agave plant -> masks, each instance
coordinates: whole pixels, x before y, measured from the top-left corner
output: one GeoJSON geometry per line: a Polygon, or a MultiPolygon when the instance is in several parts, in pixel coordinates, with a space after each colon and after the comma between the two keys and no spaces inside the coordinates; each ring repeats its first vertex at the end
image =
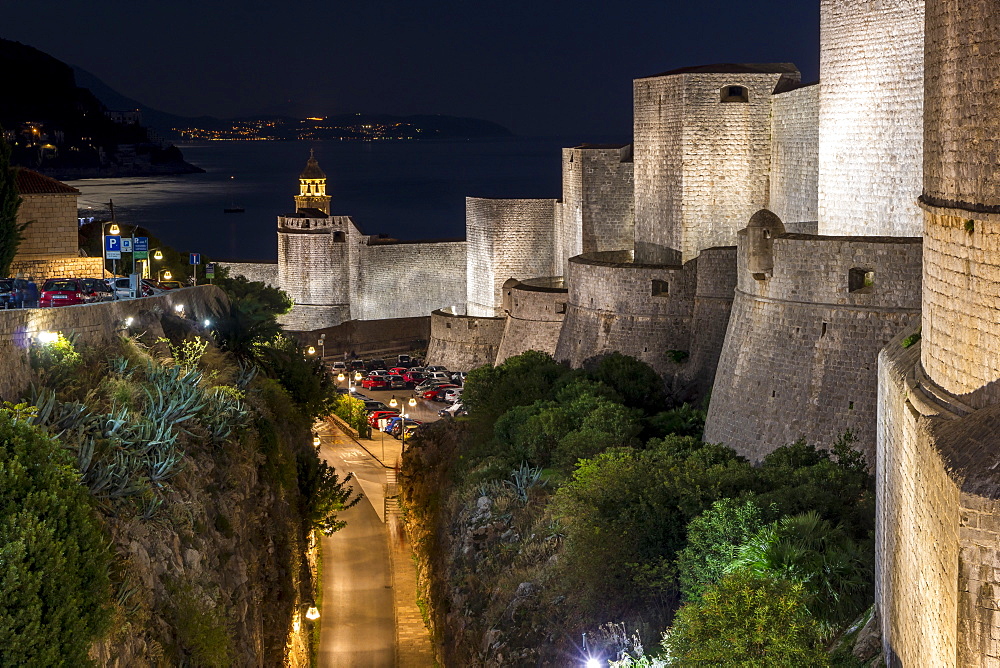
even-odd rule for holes
{"type": "Polygon", "coordinates": [[[541,479],[542,469],[530,466],[526,463],[522,463],[520,467],[513,472],[509,481],[505,481],[506,485],[513,490],[519,501],[523,504],[527,503],[530,489],[537,486],[544,487],[548,482],[541,479]]]}

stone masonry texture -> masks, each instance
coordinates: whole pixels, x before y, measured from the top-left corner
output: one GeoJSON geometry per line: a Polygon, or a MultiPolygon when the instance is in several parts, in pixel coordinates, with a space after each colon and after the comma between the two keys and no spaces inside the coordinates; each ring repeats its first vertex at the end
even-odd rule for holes
{"type": "Polygon", "coordinates": [[[772,140],[769,208],[788,226],[795,222],[818,221],[819,101],[819,86],[814,84],[773,96],[771,126],[772,140]]]}
{"type": "Polygon", "coordinates": [[[431,330],[426,362],[432,365],[441,365],[452,371],[467,371],[480,366],[494,364],[504,331],[505,319],[501,317],[480,317],[456,314],[442,310],[431,313],[431,330]]]}
{"type": "Polygon", "coordinates": [[[634,237],[634,202],[632,146],[598,146],[584,145],[562,150],[562,202],[556,214],[556,233],[555,248],[557,255],[555,273],[565,275],[569,258],[582,253],[632,249],[634,237]]]}
{"type": "Polygon", "coordinates": [[[96,346],[106,343],[127,332],[125,321],[129,316],[142,323],[145,313],[175,313],[175,306],[184,305],[185,316],[197,323],[212,316],[228,299],[219,288],[212,286],[199,286],[169,291],[161,296],[64,307],[0,310],[0,356],[4,361],[4,371],[0,375],[0,399],[17,402],[27,388],[30,372],[29,349],[32,344],[36,345],[39,332],[52,331],[65,334],[76,333],[78,344],[96,346]]]}
{"type": "Polygon", "coordinates": [[[508,358],[530,350],[545,352],[554,357],[567,308],[568,292],[565,287],[554,287],[551,283],[538,285],[531,281],[519,283],[506,289],[504,297],[507,315],[503,336],[495,361],[497,366],[508,358]]]}
{"type": "Polygon", "coordinates": [[[71,193],[22,194],[22,203],[18,211],[18,223],[30,223],[23,233],[24,237],[18,248],[16,260],[23,261],[35,258],[56,256],[75,257],[79,255],[77,220],[77,194],[71,193]]]}
{"type": "Polygon", "coordinates": [[[922,217],[916,203],[921,183],[923,108],[924,0],[821,0],[819,151],[819,234],[830,235],[918,236],[922,231],[922,217]]]}
{"type": "Polygon", "coordinates": [[[774,269],[771,276],[759,280],[747,268],[747,235],[739,233],[737,288],[705,428],[705,440],[727,444],[752,460],[759,460],[776,448],[800,439],[827,448],[848,428],[858,439],[856,446],[872,463],[875,449],[876,359],[879,350],[897,333],[919,322],[921,245],[919,238],[831,237],[787,234],[773,240],[774,269]],[[874,284],[850,292],[851,272],[874,273],[874,284]]]}
{"type": "Polygon", "coordinates": [[[466,202],[467,257],[467,301],[469,315],[491,317],[500,315],[503,284],[511,278],[520,279],[552,275],[555,252],[555,201],[542,199],[490,199],[467,197],[466,202]]]}
{"type": "Polygon", "coordinates": [[[789,66],[786,72],[744,73],[739,74],[703,72],[671,74],[634,80],[635,251],[638,261],[660,263],[695,258],[702,249],[734,244],[736,233],[755,211],[768,205],[771,150],[771,95],[780,82],[798,82],[798,73],[789,66]],[[747,90],[748,102],[721,102],[721,91],[728,86],[742,86],[747,90]]]}

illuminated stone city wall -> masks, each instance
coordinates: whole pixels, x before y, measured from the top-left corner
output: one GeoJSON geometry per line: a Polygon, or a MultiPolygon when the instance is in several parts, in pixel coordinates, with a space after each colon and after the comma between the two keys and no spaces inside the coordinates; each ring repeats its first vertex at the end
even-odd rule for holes
{"type": "Polygon", "coordinates": [[[831,235],[918,236],[922,230],[922,216],[916,204],[921,185],[923,108],[924,0],[821,0],[821,18],[819,148],[819,234],[831,235]]]}
{"type": "Polygon", "coordinates": [[[562,201],[556,215],[556,235],[555,246],[558,266],[553,269],[557,275],[566,275],[568,258],[584,253],[632,249],[634,237],[634,203],[632,145],[583,145],[573,148],[565,148],[562,152],[562,201]]]}
{"type": "Polygon", "coordinates": [[[359,259],[352,269],[355,273],[351,311],[353,319],[366,320],[424,316],[437,309],[464,304],[466,296],[466,242],[400,242],[360,245],[359,259]]]}
{"type": "Polygon", "coordinates": [[[46,257],[77,257],[79,253],[77,214],[77,201],[78,193],[47,193],[43,194],[24,194],[17,218],[19,224],[31,222],[23,233],[23,238],[18,248],[16,259],[21,261],[46,257]]]}
{"type": "Polygon", "coordinates": [[[799,76],[792,65],[766,65],[767,72],[736,72],[690,71],[635,80],[634,86],[635,246],[637,260],[649,263],[686,261],[696,257],[702,249],[734,244],[736,233],[756,210],[767,206],[771,155],[771,100],[776,87],[797,83],[799,76]],[[745,88],[747,101],[722,101],[729,86],[745,88]]]}
{"type": "Polygon", "coordinates": [[[694,306],[696,273],[694,261],[684,266],[648,265],[634,262],[631,252],[619,251],[582,255],[571,259],[567,285],[569,289],[566,315],[556,350],[556,358],[577,367],[594,357],[613,352],[620,352],[648,363],[661,374],[672,378],[680,368],[667,353],[672,350],[689,352],[691,343],[691,322],[694,306]]]}
{"type": "Polygon", "coordinates": [[[730,317],[736,283],[736,246],[704,249],[696,260],[696,287],[691,329],[692,337],[688,358],[681,364],[675,384],[679,398],[696,402],[708,397],[712,388],[723,347],[730,317]]]}
{"type": "Polygon", "coordinates": [[[280,317],[280,322],[290,330],[310,330],[338,324],[352,318],[351,301],[350,267],[354,266],[356,228],[349,217],[341,216],[323,218],[295,217],[289,216],[278,218],[278,284],[291,298],[295,305],[290,313],[280,317]]]}
{"type": "Polygon", "coordinates": [[[751,273],[747,230],[738,235],[737,287],[724,348],[718,367],[705,432],[706,441],[723,443],[756,461],[774,449],[802,438],[821,447],[831,447],[839,435],[849,429],[858,439],[856,447],[874,462],[876,395],[876,358],[879,350],[897,333],[919,322],[921,249],[920,238],[821,237],[786,233],[773,240],[773,273],[751,273]]]}
{"type": "Polygon", "coordinates": [[[102,257],[92,258],[88,257],[70,256],[47,258],[23,258],[19,254],[12,263],[10,271],[11,276],[22,276],[35,282],[40,290],[44,281],[50,278],[97,278],[102,276],[103,266],[102,257]]]}
{"type": "Polygon", "coordinates": [[[555,255],[555,201],[546,199],[491,199],[466,197],[467,278],[467,305],[469,314],[474,316],[493,317],[501,314],[502,286],[508,280],[552,275],[555,255]]]}
{"type": "Polygon", "coordinates": [[[432,365],[441,365],[452,371],[468,371],[479,366],[492,365],[496,358],[503,334],[505,323],[505,317],[477,317],[455,312],[450,309],[436,310],[431,315],[431,326],[426,363],[432,365]]]}
{"type": "Polygon", "coordinates": [[[561,278],[543,278],[519,282],[504,289],[504,308],[507,315],[503,336],[496,358],[496,365],[509,358],[530,350],[545,352],[554,357],[567,308],[568,292],[561,278]]]}
{"type": "Polygon", "coordinates": [[[254,263],[232,262],[219,262],[216,266],[227,268],[232,276],[242,276],[251,281],[261,282],[272,287],[280,287],[278,281],[278,263],[254,263]]]}
{"type": "Polygon", "coordinates": [[[784,221],[787,229],[791,230],[793,223],[818,220],[819,85],[812,85],[774,95],[772,103],[773,110],[771,122],[772,141],[771,152],[770,203],[768,208],[784,221]]]}
{"type": "Polygon", "coordinates": [[[227,301],[225,294],[215,286],[200,286],[170,291],[155,297],[107,302],[86,305],[45,308],[0,310],[0,356],[4,361],[3,373],[0,373],[0,400],[17,401],[23,397],[30,379],[29,346],[37,340],[40,332],[76,333],[78,345],[99,346],[115,340],[126,331],[137,333],[144,331],[162,335],[160,320],[163,313],[172,318],[177,305],[184,306],[184,317],[192,319],[195,327],[205,319],[213,317],[227,301]],[[125,323],[128,317],[134,318],[132,329],[128,329],[125,323]]]}

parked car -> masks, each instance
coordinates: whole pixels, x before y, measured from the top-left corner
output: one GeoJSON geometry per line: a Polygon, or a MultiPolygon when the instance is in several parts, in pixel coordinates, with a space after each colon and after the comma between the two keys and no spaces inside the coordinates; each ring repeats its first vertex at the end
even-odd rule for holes
{"type": "Polygon", "coordinates": [[[462,387],[457,387],[455,388],[449,388],[444,390],[443,394],[440,395],[442,400],[446,403],[454,403],[460,399],[462,394],[462,387]]]}
{"type": "Polygon", "coordinates": [[[368,362],[366,366],[369,371],[374,370],[386,370],[386,365],[384,360],[375,358],[368,362]]]}
{"type": "Polygon", "coordinates": [[[397,364],[401,367],[409,369],[413,365],[413,361],[409,355],[405,354],[397,355],[397,364]]]}
{"type": "Polygon", "coordinates": [[[374,390],[375,389],[388,389],[389,387],[388,377],[384,375],[379,375],[371,375],[363,379],[361,385],[366,389],[374,390]]]}
{"type": "Polygon", "coordinates": [[[353,372],[359,371],[363,372],[367,371],[364,361],[359,359],[354,359],[349,364],[349,369],[353,372]]]}
{"type": "Polygon", "coordinates": [[[347,370],[347,366],[346,362],[340,361],[336,361],[331,365],[331,369],[334,374],[344,373],[346,376],[347,370]]]}
{"type": "Polygon", "coordinates": [[[156,282],[149,279],[140,279],[143,286],[143,296],[152,296],[166,292],[168,289],[163,287],[162,284],[156,282]]]}
{"type": "Polygon", "coordinates": [[[448,384],[431,388],[422,392],[419,396],[423,399],[433,401],[443,401],[443,394],[445,390],[457,387],[456,385],[448,384]]]}
{"type": "Polygon", "coordinates": [[[390,374],[386,376],[388,384],[391,389],[403,389],[407,388],[407,383],[403,377],[397,374],[390,374]]]}
{"type": "Polygon", "coordinates": [[[370,413],[371,412],[385,410],[390,410],[390,407],[380,401],[371,400],[367,398],[363,399],[365,406],[365,410],[370,413]]]}
{"type": "Polygon", "coordinates": [[[452,381],[459,385],[463,385],[469,373],[462,371],[451,373],[450,377],[452,381]]]}
{"type": "Polygon", "coordinates": [[[404,421],[405,423],[408,437],[412,433],[414,429],[424,423],[410,418],[404,418],[398,415],[390,419],[383,431],[392,435],[399,439],[402,432],[404,421]]]}
{"type": "Polygon", "coordinates": [[[447,373],[448,371],[446,367],[438,365],[434,365],[425,367],[425,371],[430,372],[443,372],[447,373]]]}
{"type": "Polygon", "coordinates": [[[10,279],[0,279],[0,308],[20,308],[37,306],[38,296],[37,284],[27,280],[18,278],[12,278],[10,279]]]}
{"type": "Polygon", "coordinates": [[[85,278],[81,280],[86,290],[92,301],[98,302],[105,301],[110,301],[114,299],[114,295],[109,285],[104,280],[95,278],[85,278]]]}
{"type": "MultiPolygon", "coordinates": [[[[132,294],[131,279],[127,277],[119,277],[112,280],[111,286],[112,286],[116,299],[125,299],[132,298],[132,294]]],[[[163,291],[155,288],[154,288],[142,281],[140,281],[138,294],[134,295],[137,297],[148,297],[163,291]]]]}
{"type": "Polygon", "coordinates": [[[92,300],[88,295],[81,279],[73,278],[62,278],[58,279],[49,279],[43,284],[39,301],[39,307],[49,307],[75,305],[88,303],[92,300]]]}
{"type": "Polygon", "coordinates": [[[432,371],[428,370],[428,372],[425,372],[425,378],[437,380],[441,380],[447,382],[451,382],[451,379],[449,373],[445,371],[432,371]]]}
{"type": "Polygon", "coordinates": [[[453,386],[454,385],[446,381],[435,379],[425,379],[414,387],[414,391],[418,394],[442,385],[449,385],[453,386]]]}
{"type": "Polygon", "coordinates": [[[403,374],[403,377],[406,381],[409,387],[413,387],[426,379],[422,373],[410,370],[403,374]]]}
{"type": "Polygon", "coordinates": [[[412,373],[425,373],[426,371],[425,367],[421,366],[413,366],[408,369],[412,373]]]}
{"type": "Polygon", "coordinates": [[[388,370],[390,374],[404,375],[408,372],[407,368],[396,366],[398,367],[393,367],[388,370]]]}
{"type": "Polygon", "coordinates": [[[459,401],[437,412],[440,417],[457,417],[463,415],[467,415],[467,411],[463,407],[461,402],[459,401]]]}
{"type": "Polygon", "coordinates": [[[179,281],[172,280],[168,281],[162,281],[158,282],[158,286],[164,290],[170,290],[179,289],[183,287],[182,283],[179,281]]]}
{"type": "Polygon", "coordinates": [[[379,420],[383,419],[387,420],[399,415],[399,412],[391,410],[384,410],[374,411],[369,414],[368,419],[369,425],[377,428],[379,420]]]}

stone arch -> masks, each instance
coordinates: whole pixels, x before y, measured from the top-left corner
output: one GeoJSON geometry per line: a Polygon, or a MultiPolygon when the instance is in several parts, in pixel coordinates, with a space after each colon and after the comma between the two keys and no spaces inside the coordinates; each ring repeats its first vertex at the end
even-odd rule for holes
{"type": "Polygon", "coordinates": [[[737,85],[725,85],[720,88],[720,102],[725,103],[749,103],[749,90],[745,86],[737,85]]]}
{"type": "Polygon", "coordinates": [[[510,313],[513,308],[513,288],[520,284],[519,280],[512,277],[503,283],[502,288],[502,308],[505,313],[510,313]]]}

